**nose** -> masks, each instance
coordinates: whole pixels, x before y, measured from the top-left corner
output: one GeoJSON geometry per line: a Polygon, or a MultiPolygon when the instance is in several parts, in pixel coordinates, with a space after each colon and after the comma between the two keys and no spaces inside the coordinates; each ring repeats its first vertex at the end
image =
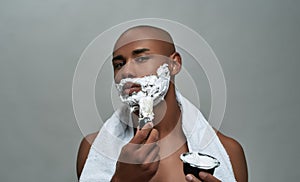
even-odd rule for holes
{"type": "Polygon", "coordinates": [[[134,61],[130,60],[127,61],[127,62],[117,74],[119,75],[116,77],[121,79],[119,80],[127,78],[132,78],[136,77],[136,64],[135,66],[134,61]]]}

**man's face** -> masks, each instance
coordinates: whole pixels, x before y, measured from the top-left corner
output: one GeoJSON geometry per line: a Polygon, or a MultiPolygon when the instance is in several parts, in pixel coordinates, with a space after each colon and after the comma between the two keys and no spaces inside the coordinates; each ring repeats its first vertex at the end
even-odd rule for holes
{"type": "MultiPolygon", "coordinates": [[[[157,69],[163,64],[169,62],[169,58],[170,54],[169,44],[165,42],[157,40],[141,40],[132,42],[121,47],[114,51],[113,58],[112,62],[114,70],[114,78],[116,83],[119,83],[122,79],[127,78],[140,78],[146,76],[152,75],[156,75],[157,69]]],[[[125,94],[131,95],[131,93],[140,91],[140,87],[138,86],[131,85],[129,89],[125,89],[125,94]]]]}

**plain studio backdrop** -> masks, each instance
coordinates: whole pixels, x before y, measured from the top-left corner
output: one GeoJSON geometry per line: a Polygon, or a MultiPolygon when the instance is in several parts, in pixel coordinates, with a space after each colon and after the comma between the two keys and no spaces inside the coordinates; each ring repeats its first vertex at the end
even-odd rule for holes
{"type": "MultiPolygon", "coordinates": [[[[163,18],[179,22],[193,29],[205,39],[214,51],[223,69],[227,86],[227,104],[225,116],[220,129],[224,133],[236,139],[243,145],[248,163],[250,181],[299,181],[299,122],[300,96],[299,75],[300,10],[299,1],[292,0],[282,1],[278,0],[228,1],[202,1],[198,0],[186,1],[137,1],[55,0],[49,1],[27,0],[0,0],[0,118],[1,122],[0,133],[0,181],[10,182],[21,181],[76,181],[75,162],[79,143],[83,136],[74,116],[72,104],[72,80],[77,63],[83,51],[94,38],[107,29],[122,22],[140,18],[163,18]]],[[[111,81],[112,79],[110,61],[106,61],[107,69],[102,69],[98,80],[96,88],[96,97],[100,115],[105,119],[113,112],[110,96],[111,81]]],[[[185,66],[189,71],[200,78],[195,83],[199,91],[201,109],[207,117],[210,107],[210,96],[206,78],[202,70],[198,67],[189,66],[185,61],[185,66]]],[[[193,94],[180,76],[177,81],[182,90],[186,91],[187,97],[193,99],[193,94]]],[[[96,125],[93,130],[98,130],[96,125]]]]}

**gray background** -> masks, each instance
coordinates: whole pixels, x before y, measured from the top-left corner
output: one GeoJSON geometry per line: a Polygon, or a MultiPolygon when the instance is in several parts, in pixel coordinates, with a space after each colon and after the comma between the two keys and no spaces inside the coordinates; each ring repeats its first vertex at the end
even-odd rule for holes
{"type": "MultiPolygon", "coordinates": [[[[221,127],[222,132],[237,139],[244,147],[248,163],[250,181],[296,181],[299,177],[299,142],[297,132],[299,128],[298,114],[300,109],[298,72],[299,64],[300,21],[299,1],[294,0],[210,1],[138,1],[102,1],[54,0],[50,1],[26,0],[0,0],[0,117],[1,121],[0,134],[0,181],[76,181],[75,168],[75,161],[78,145],[83,136],[76,122],[72,108],[72,79],[77,62],[83,50],[98,34],[111,27],[122,22],[138,18],[164,18],[177,21],[190,27],[203,36],[213,49],[220,61],[226,78],[228,97],[225,117],[221,127]]],[[[104,118],[111,112],[110,106],[106,110],[99,106],[104,118]]],[[[205,106],[202,111],[207,115],[209,107],[205,106]]],[[[100,106],[102,97],[98,95],[100,106]]]]}

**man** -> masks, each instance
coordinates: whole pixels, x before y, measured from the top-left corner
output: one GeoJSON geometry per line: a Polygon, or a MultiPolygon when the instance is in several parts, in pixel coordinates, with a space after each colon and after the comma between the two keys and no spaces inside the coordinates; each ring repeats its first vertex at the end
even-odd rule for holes
{"type": "Polygon", "coordinates": [[[113,56],[114,79],[116,84],[126,83],[119,89],[122,100],[130,106],[132,112],[126,113],[130,116],[125,125],[120,116],[113,115],[105,124],[99,133],[90,134],[82,140],[78,153],[77,164],[77,173],[81,181],[92,181],[96,180],[103,181],[199,181],[198,177],[203,181],[212,182],[221,181],[247,181],[247,166],[243,150],[239,143],[217,131],[212,130],[198,110],[183,97],[180,94],[174,87],[175,75],[181,70],[181,58],[180,54],[176,52],[172,37],[165,31],[156,27],[146,26],[138,26],[129,29],[122,34],[117,41],[114,47],[113,56]],[[132,103],[132,98],[140,93],[144,92],[143,87],[139,82],[133,83],[133,80],[148,78],[150,79],[150,75],[157,75],[158,78],[151,87],[157,85],[161,84],[158,71],[162,68],[162,64],[167,66],[166,75],[170,76],[168,81],[167,90],[159,90],[162,86],[158,88],[158,96],[153,99],[154,104],[153,111],[154,117],[152,121],[148,122],[144,125],[139,125],[141,114],[137,108],[143,107],[138,103],[132,103]],[[213,156],[220,160],[221,164],[215,171],[215,176],[202,172],[196,177],[190,174],[186,175],[183,172],[183,165],[180,159],[180,154],[193,150],[202,150],[197,152],[203,152],[213,156]],[[121,137],[121,140],[128,142],[121,146],[116,146],[117,159],[111,159],[99,151],[94,149],[98,147],[102,151],[110,145],[104,144],[111,139],[110,135],[121,137]],[[198,145],[205,139],[207,140],[206,145],[198,145]],[[211,131],[213,132],[210,138],[205,135],[211,131]],[[200,128],[196,130],[193,128],[200,128]]]}

